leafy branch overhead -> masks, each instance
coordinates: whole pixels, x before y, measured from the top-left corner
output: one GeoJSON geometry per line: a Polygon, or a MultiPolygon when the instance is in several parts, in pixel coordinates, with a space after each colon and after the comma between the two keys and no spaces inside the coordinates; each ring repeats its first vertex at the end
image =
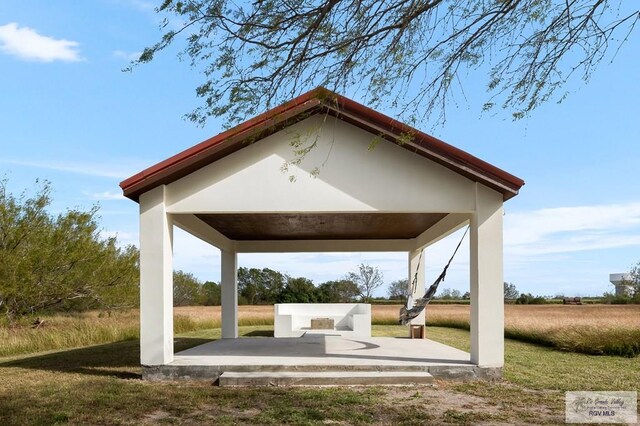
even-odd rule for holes
{"type": "Polygon", "coordinates": [[[485,74],[488,97],[484,108],[504,107],[516,118],[523,117],[545,101],[564,98],[561,88],[575,73],[587,81],[598,62],[606,58],[612,58],[632,33],[640,17],[637,2],[598,0],[367,0],[356,1],[336,0],[258,0],[251,2],[234,2],[226,0],[165,0],[157,10],[165,16],[161,41],[145,49],[134,65],[152,61],[156,54],[175,42],[182,46],[181,57],[188,58],[193,66],[203,71],[206,80],[195,90],[204,103],[187,116],[202,125],[210,116],[223,116],[232,124],[318,86],[346,94],[356,94],[372,107],[391,106],[406,120],[427,117],[437,111],[439,119],[444,119],[445,106],[456,92],[463,91],[470,70],[485,74]]]}

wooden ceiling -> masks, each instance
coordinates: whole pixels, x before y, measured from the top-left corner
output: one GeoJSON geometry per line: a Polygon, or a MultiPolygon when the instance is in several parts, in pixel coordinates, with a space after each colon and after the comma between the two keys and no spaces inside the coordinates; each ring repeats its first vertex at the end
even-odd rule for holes
{"type": "Polygon", "coordinates": [[[367,239],[409,239],[414,238],[446,216],[446,213],[298,213],[274,214],[260,213],[256,214],[248,213],[241,214],[198,214],[197,217],[232,240],[249,241],[254,240],[344,240],[367,239]]]}

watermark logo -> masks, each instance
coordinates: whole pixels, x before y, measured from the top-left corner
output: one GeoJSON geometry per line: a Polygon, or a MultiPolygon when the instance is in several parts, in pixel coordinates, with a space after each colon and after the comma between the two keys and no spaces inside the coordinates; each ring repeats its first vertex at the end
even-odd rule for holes
{"type": "Polygon", "coordinates": [[[638,418],[637,411],[637,391],[571,391],[566,393],[565,419],[567,423],[607,423],[630,424],[637,423],[638,418]]]}

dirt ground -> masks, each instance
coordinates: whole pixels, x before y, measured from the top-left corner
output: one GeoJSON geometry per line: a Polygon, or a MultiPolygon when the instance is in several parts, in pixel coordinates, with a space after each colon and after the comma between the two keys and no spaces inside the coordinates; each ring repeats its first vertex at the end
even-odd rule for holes
{"type": "MultiPolygon", "coordinates": [[[[330,416],[314,419],[288,419],[295,424],[322,424],[339,425],[362,424],[391,425],[401,424],[412,425],[467,424],[480,425],[549,424],[563,424],[564,420],[563,393],[528,390],[502,383],[493,385],[491,390],[481,383],[467,384],[439,381],[432,385],[398,386],[388,386],[373,388],[351,387],[348,391],[373,397],[375,402],[371,404],[343,406],[344,416],[330,416]],[[494,394],[497,388],[501,397],[497,398],[494,394]],[[503,395],[512,395],[505,400],[503,395]]],[[[222,408],[214,404],[205,404],[191,412],[181,413],[179,417],[161,409],[145,415],[142,424],[150,425],[160,423],[171,424],[176,423],[190,425],[209,421],[221,424],[270,424],[268,412],[273,410],[266,398],[251,406],[234,408],[230,407],[222,408]]],[[[302,408],[303,413],[305,403],[303,399],[290,402],[290,409],[302,408]]],[[[297,388],[302,392],[322,388],[297,388]]],[[[322,417],[322,409],[318,409],[318,417],[322,417]]],[[[289,387],[287,392],[297,392],[289,387]]],[[[279,414],[276,418],[283,420],[279,414]]]]}

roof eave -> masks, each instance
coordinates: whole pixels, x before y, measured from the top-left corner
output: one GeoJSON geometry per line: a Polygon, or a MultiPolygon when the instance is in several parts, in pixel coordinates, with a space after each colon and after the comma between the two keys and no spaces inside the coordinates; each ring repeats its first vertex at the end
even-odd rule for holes
{"type": "Polygon", "coordinates": [[[121,182],[120,186],[123,191],[123,195],[137,202],[140,194],[162,183],[165,178],[178,174],[187,175],[180,172],[186,168],[190,169],[193,164],[198,163],[200,159],[205,163],[218,152],[223,151],[227,148],[231,151],[235,151],[252,142],[267,136],[283,127],[290,120],[295,118],[297,122],[299,117],[306,113],[311,114],[321,103],[320,99],[299,97],[293,100],[200,143],[142,171],[121,182]],[[235,150],[233,145],[238,145],[235,150]]]}
{"type": "Polygon", "coordinates": [[[125,196],[137,202],[141,194],[159,185],[170,183],[247,145],[276,132],[291,123],[299,121],[319,111],[324,111],[372,133],[377,134],[417,154],[430,159],[460,174],[502,193],[505,201],[515,196],[524,184],[523,180],[468,153],[394,119],[349,99],[319,87],[222,133],[198,144],[136,174],[120,183],[125,196]]]}

